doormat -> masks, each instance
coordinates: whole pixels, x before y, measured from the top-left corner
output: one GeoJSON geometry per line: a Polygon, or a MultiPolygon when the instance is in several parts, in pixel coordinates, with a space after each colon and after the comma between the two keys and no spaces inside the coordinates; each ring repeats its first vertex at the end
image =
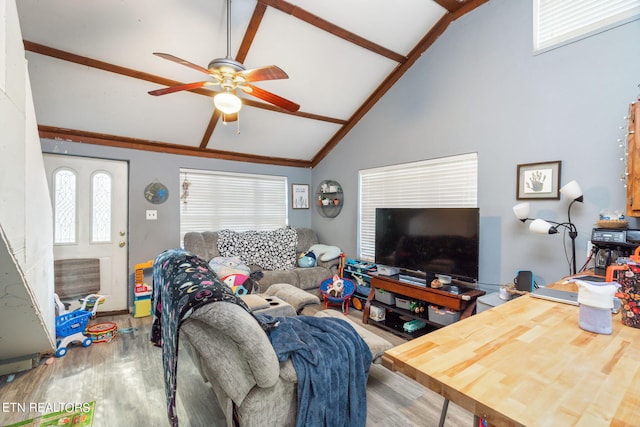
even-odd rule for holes
{"type": "Polygon", "coordinates": [[[95,406],[95,401],[76,406],[72,410],[68,411],[63,410],[58,412],[50,413],[39,416],[32,419],[5,426],[6,427],[43,427],[47,426],[70,427],[91,427],[93,423],[93,419],[95,406]]]}

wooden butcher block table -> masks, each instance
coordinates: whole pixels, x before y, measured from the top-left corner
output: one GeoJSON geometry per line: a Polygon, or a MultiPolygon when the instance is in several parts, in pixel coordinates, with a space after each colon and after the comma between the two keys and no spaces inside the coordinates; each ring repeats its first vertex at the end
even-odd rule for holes
{"type": "MultiPolygon", "coordinates": [[[[613,331],[610,336],[581,330],[578,325],[579,307],[540,299],[525,295],[498,306],[388,350],[383,357],[383,364],[389,368],[403,373],[445,397],[444,417],[449,400],[487,421],[490,426],[640,426],[640,330],[622,325],[619,314],[613,316],[613,331]]],[[[559,281],[554,287],[562,289],[564,285],[559,281]]]]}

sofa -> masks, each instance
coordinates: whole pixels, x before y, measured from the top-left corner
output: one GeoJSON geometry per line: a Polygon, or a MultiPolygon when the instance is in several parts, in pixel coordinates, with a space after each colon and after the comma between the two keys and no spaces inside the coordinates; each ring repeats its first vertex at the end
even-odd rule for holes
{"type": "MultiPolygon", "coordinates": [[[[267,259],[259,264],[251,260],[247,262],[252,271],[261,270],[264,276],[259,280],[259,292],[264,292],[270,285],[278,283],[286,283],[319,296],[319,286],[322,281],[338,273],[338,268],[340,261],[339,256],[328,260],[320,256],[316,256],[316,267],[298,267],[297,260],[301,254],[305,253],[313,246],[319,244],[317,234],[311,228],[297,227],[287,227],[273,232],[250,232],[234,234],[233,238],[239,239],[248,234],[247,240],[254,239],[249,242],[252,248],[257,248],[255,256],[264,255],[269,252],[278,251],[281,247],[281,252],[287,251],[286,261],[293,257],[293,264],[284,265],[284,261],[279,264],[267,259]],[[293,232],[295,237],[293,241],[287,240],[293,232]],[[283,240],[291,244],[286,246],[282,244],[283,240]]],[[[220,253],[221,239],[229,235],[229,230],[216,231],[188,232],[184,238],[184,248],[207,261],[225,255],[220,253]]],[[[230,250],[229,246],[221,245],[226,251],[230,250]]],[[[282,255],[275,252],[276,257],[282,255]]],[[[238,252],[232,255],[240,255],[238,252]]]]}
{"type": "MultiPolygon", "coordinates": [[[[181,344],[194,361],[204,380],[209,382],[225,415],[227,426],[260,427],[267,425],[287,427],[296,425],[298,376],[290,358],[281,364],[267,336],[253,316],[236,304],[221,302],[205,305],[194,312],[180,327],[181,344]]],[[[370,350],[372,363],[380,363],[380,357],[393,345],[388,341],[350,320],[339,311],[330,309],[317,312],[314,317],[338,318],[348,322],[370,350]]]]}

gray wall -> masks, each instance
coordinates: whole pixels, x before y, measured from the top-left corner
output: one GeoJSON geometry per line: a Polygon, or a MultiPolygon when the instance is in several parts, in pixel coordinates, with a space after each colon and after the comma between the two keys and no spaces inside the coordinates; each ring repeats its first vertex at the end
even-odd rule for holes
{"type": "MultiPolygon", "coordinates": [[[[129,161],[129,253],[130,283],[133,283],[134,265],[154,258],[162,251],[180,246],[180,195],[181,191],[179,172],[181,167],[187,168],[287,176],[290,190],[290,184],[311,184],[311,170],[303,168],[283,167],[183,156],[172,155],[51,140],[42,140],[41,145],[44,152],[121,160],[129,161]],[[144,190],[147,185],[157,180],[169,188],[169,198],[165,203],[157,205],[148,202],[144,197],[144,190]],[[157,210],[159,220],[153,221],[146,220],[147,209],[157,210]]],[[[293,210],[289,201],[289,224],[294,226],[311,227],[310,210],[293,210]]]]}
{"type": "MultiPolygon", "coordinates": [[[[593,225],[602,209],[624,209],[626,190],[619,179],[623,171],[622,154],[616,139],[623,138],[627,106],[638,97],[640,76],[640,21],[635,21],[563,47],[538,55],[532,54],[532,6],[530,0],[492,0],[451,25],[423,56],[313,172],[314,187],[324,179],[335,179],[343,185],[345,200],[343,211],[334,219],[322,218],[314,208],[312,223],[321,237],[343,248],[350,257],[357,254],[357,222],[358,170],[368,168],[477,151],[479,159],[478,195],[481,220],[480,283],[497,284],[511,282],[517,270],[532,270],[538,284],[545,284],[569,274],[569,267],[564,254],[562,234],[547,236],[530,233],[525,225],[515,219],[511,208],[518,202],[515,196],[517,164],[562,160],[561,184],[576,178],[583,190],[586,202],[574,205],[571,216],[578,228],[577,257],[579,266],[586,261],[587,245],[593,225]]],[[[565,198],[558,201],[533,201],[531,215],[560,222],[566,221],[568,202],[565,198]]],[[[565,247],[570,251],[568,236],[565,247]]],[[[634,218],[630,225],[638,227],[634,218]]]]}
{"type": "Polygon", "coordinates": [[[0,312],[0,375],[30,368],[37,354],[49,352],[55,349],[55,328],[53,292],[53,241],[51,209],[37,129],[36,120],[15,1],[0,2],[0,62],[0,312]]]}

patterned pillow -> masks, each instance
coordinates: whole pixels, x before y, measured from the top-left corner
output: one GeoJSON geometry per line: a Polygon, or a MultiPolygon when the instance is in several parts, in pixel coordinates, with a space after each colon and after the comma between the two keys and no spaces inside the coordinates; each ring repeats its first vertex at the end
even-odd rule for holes
{"type": "Polygon", "coordinates": [[[287,227],[269,231],[255,231],[237,232],[227,229],[218,231],[218,249],[221,257],[238,256],[246,265],[256,265],[265,270],[290,270],[296,268],[296,249],[298,241],[296,230],[291,227],[287,227]]]}

